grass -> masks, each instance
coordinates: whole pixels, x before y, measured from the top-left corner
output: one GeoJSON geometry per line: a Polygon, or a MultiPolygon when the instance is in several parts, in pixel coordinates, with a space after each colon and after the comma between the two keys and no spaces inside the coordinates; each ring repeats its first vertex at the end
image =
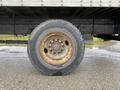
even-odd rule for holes
{"type": "MultiPolygon", "coordinates": [[[[8,35],[0,35],[0,40],[24,40],[28,41],[29,37],[27,36],[22,36],[8,35]]],[[[94,37],[93,40],[94,41],[90,44],[85,44],[86,47],[98,47],[104,44],[104,40],[100,38],[94,37]]],[[[22,46],[20,45],[25,46],[27,45],[25,44],[12,44],[0,43],[0,46],[22,46]]]]}
{"type": "Polygon", "coordinates": [[[0,40],[26,40],[27,41],[28,40],[28,36],[21,36],[9,35],[0,35],[0,40]]]}
{"type": "Polygon", "coordinates": [[[27,46],[27,44],[12,44],[0,43],[0,46],[27,46]]]}
{"type": "Polygon", "coordinates": [[[104,40],[100,38],[94,37],[93,40],[93,42],[89,44],[85,44],[86,47],[99,47],[105,44],[105,41],[104,40]]]}

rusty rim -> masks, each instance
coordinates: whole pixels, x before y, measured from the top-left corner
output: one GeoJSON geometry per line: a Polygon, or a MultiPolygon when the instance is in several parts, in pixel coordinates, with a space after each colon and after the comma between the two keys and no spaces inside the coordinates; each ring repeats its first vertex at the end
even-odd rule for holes
{"type": "Polygon", "coordinates": [[[43,60],[47,63],[53,65],[60,65],[64,64],[68,61],[69,61],[72,56],[73,52],[73,50],[74,46],[70,37],[64,33],[60,32],[54,32],[47,34],[41,41],[39,47],[40,45],[40,55],[41,55],[43,60]]]}

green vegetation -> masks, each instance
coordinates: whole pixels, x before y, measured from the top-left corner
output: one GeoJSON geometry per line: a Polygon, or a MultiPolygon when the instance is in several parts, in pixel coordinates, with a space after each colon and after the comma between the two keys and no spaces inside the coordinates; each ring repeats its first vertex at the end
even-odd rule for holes
{"type": "Polygon", "coordinates": [[[27,44],[12,44],[0,43],[0,46],[27,46],[27,44]]]}
{"type": "Polygon", "coordinates": [[[94,37],[93,40],[93,42],[89,44],[84,45],[87,47],[99,47],[105,44],[105,41],[104,40],[100,38],[94,37]]]}
{"type": "Polygon", "coordinates": [[[28,40],[28,36],[21,36],[9,35],[0,35],[0,40],[28,40]]]}

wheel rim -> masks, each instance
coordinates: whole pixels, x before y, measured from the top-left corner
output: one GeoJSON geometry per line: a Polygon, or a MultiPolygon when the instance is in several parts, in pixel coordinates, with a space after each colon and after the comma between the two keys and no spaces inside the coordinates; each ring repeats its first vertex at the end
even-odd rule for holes
{"type": "Polygon", "coordinates": [[[48,34],[44,37],[43,37],[41,41],[39,47],[40,45],[40,50],[39,48],[40,54],[41,56],[44,61],[49,64],[54,65],[62,65],[68,62],[72,56],[74,47],[72,40],[69,36],[64,33],[60,32],[53,32],[48,34]]]}

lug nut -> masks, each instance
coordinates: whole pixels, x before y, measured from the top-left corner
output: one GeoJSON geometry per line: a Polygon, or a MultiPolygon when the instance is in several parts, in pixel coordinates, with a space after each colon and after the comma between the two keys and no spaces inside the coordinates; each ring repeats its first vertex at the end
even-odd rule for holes
{"type": "Polygon", "coordinates": [[[49,51],[52,52],[52,50],[49,51]]]}
{"type": "Polygon", "coordinates": [[[51,46],[49,49],[50,50],[52,50],[51,46]]]}
{"type": "Polygon", "coordinates": [[[54,40],[57,41],[57,39],[54,40]]]}
{"type": "Polygon", "coordinates": [[[61,40],[58,41],[61,43],[61,40]]]}
{"type": "Polygon", "coordinates": [[[53,54],[56,54],[56,52],[53,52],[53,54]]]}
{"type": "Polygon", "coordinates": [[[59,54],[62,52],[57,52],[59,54]]]}
{"type": "Polygon", "coordinates": [[[65,46],[63,45],[65,44],[61,43],[62,46],[65,46]]]}
{"type": "Polygon", "coordinates": [[[55,41],[51,40],[50,43],[53,43],[55,41]]]}

